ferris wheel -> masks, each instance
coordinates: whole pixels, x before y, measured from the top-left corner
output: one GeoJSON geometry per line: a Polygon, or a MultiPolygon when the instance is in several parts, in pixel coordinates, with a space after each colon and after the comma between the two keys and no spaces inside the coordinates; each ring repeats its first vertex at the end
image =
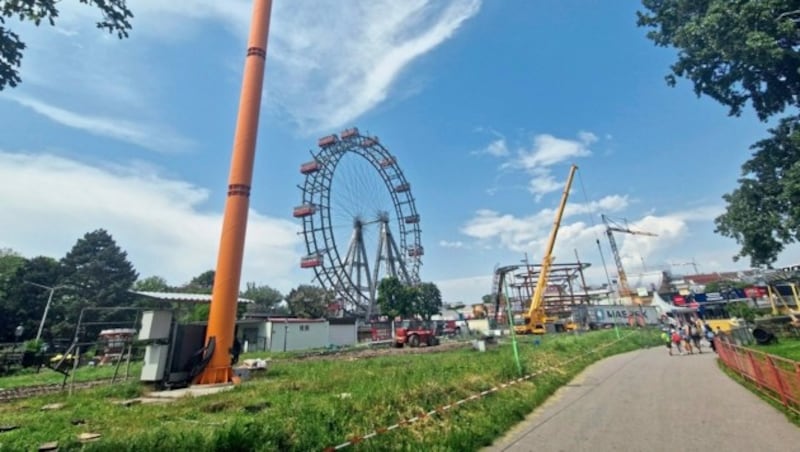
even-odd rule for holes
{"type": "Polygon", "coordinates": [[[307,255],[301,259],[300,268],[314,269],[316,281],[337,295],[338,313],[369,318],[376,314],[377,287],[383,278],[393,276],[407,284],[419,283],[419,271],[424,250],[421,244],[420,216],[417,211],[410,184],[406,179],[395,158],[374,136],[361,135],[356,127],[318,139],[318,150],[311,152],[313,158],[299,167],[305,179],[302,189],[302,204],[294,208],[293,216],[302,220],[307,255]]]}

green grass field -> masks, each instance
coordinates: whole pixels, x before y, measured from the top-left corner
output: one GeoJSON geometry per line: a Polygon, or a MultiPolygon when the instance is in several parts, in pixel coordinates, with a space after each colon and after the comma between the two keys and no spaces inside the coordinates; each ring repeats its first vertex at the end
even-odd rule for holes
{"type": "MultiPolygon", "coordinates": [[[[64,380],[64,375],[47,368],[42,368],[38,374],[33,369],[27,369],[13,375],[4,377],[0,377],[0,389],[10,389],[31,386],[53,384],[61,384],[64,380]]],[[[77,369],[75,373],[75,382],[88,381],[113,377],[115,369],[113,365],[104,365],[106,366],[92,367],[85,366],[77,369]]],[[[141,371],[142,362],[131,362],[130,369],[130,375],[137,378],[141,371]]],[[[126,369],[124,361],[120,366],[118,373],[118,378],[125,379],[126,369]]],[[[71,381],[71,375],[67,381],[71,381]]]]}
{"type": "MultiPolygon", "coordinates": [[[[466,348],[439,353],[389,355],[369,359],[305,360],[273,360],[267,373],[223,393],[204,397],[183,399],[168,405],[118,405],[111,402],[143,393],[141,385],[130,383],[79,392],[72,396],[51,395],[0,405],[0,425],[18,425],[20,429],[0,434],[0,451],[33,450],[43,442],[58,441],[61,450],[112,450],[116,452],[150,450],[190,451],[263,450],[317,450],[344,442],[349,436],[364,434],[487,389],[518,376],[511,346],[503,343],[482,353],[466,348]],[[102,438],[86,445],[79,444],[75,436],[83,432],[102,433],[102,438]],[[67,403],[61,410],[41,411],[43,405],[55,402],[67,403]]],[[[533,346],[531,337],[522,338],[520,354],[527,372],[557,365],[578,356],[571,364],[422,421],[375,437],[356,446],[352,450],[476,450],[492,442],[590,363],[613,354],[660,344],[656,331],[624,331],[624,339],[595,353],[589,351],[617,340],[613,331],[598,331],[579,336],[546,336],[540,346],[533,346]]]]}
{"type": "Polygon", "coordinates": [[[790,359],[796,361],[800,361],[800,339],[790,338],[781,338],[778,344],[774,344],[766,346],[762,346],[756,345],[752,347],[755,349],[767,353],[790,359]]]}

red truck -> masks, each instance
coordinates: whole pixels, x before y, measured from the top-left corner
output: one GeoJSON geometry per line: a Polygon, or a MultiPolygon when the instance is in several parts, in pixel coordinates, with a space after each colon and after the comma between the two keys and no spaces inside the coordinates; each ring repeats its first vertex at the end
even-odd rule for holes
{"type": "Polygon", "coordinates": [[[401,348],[407,344],[411,347],[417,347],[424,343],[428,346],[434,346],[439,344],[439,340],[436,336],[434,329],[427,326],[422,321],[412,320],[404,320],[395,326],[395,346],[401,348]]]}

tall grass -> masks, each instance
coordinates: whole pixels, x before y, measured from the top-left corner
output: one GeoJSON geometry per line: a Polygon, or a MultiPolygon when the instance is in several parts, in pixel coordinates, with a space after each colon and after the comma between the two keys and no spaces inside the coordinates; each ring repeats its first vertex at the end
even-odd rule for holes
{"type": "MultiPolygon", "coordinates": [[[[31,450],[42,442],[59,440],[63,451],[80,448],[74,437],[83,430],[103,433],[102,439],[84,446],[86,450],[140,451],[145,450],[193,451],[242,450],[316,450],[343,442],[352,435],[362,435],[484,390],[518,376],[509,344],[501,344],[482,353],[468,349],[437,353],[391,355],[368,359],[352,359],[347,357],[334,361],[274,361],[266,375],[240,385],[230,391],[201,398],[190,398],[161,406],[143,405],[121,406],[110,403],[115,391],[86,391],[70,398],[51,396],[0,406],[0,424],[20,424],[21,429],[0,435],[0,450],[31,450]],[[63,409],[49,412],[38,411],[42,404],[64,399],[67,404],[63,409]],[[71,420],[84,419],[85,424],[73,426],[71,420]]],[[[555,371],[548,371],[531,380],[359,444],[353,450],[474,450],[489,444],[590,363],[605,356],[660,343],[657,334],[649,331],[633,331],[623,340],[596,353],[588,351],[617,339],[610,330],[576,336],[547,336],[538,347],[528,338],[523,338],[520,352],[527,371],[534,372],[578,356],[582,357],[555,371]]],[[[137,386],[129,384],[120,387],[128,398],[139,390],[137,386]]]]}

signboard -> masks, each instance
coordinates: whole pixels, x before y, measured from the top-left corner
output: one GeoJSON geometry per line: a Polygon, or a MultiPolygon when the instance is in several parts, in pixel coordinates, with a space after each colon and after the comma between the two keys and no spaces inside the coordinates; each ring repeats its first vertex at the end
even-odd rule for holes
{"type": "Polygon", "coordinates": [[[643,319],[646,324],[659,324],[659,310],[654,306],[622,305],[610,305],[608,306],[576,306],[574,309],[574,320],[579,323],[594,324],[602,325],[605,324],[626,324],[631,317],[637,319],[643,319]]]}
{"type": "Polygon", "coordinates": [[[767,291],[765,287],[760,287],[754,286],[752,287],[748,287],[744,289],[745,294],[747,298],[759,298],[766,297],[767,291]]]}

